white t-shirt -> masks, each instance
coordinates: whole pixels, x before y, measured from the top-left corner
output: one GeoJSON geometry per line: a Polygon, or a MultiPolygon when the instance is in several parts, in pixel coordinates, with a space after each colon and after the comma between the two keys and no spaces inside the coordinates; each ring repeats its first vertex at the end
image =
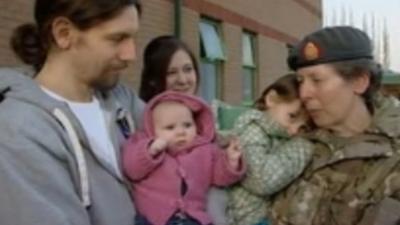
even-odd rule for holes
{"type": "Polygon", "coordinates": [[[52,97],[60,101],[66,102],[69,106],[81,124],[84,130],[89,141],[90,146],[93,150],[97,157],[98,157],[113,167],[114,171],[120,176],[120,170],[116,159],[116,155],[114,146],[113,146],[105,118],[105,112],[103,111],[97,98],[94,95],[92,101],[87,103],[75,102],[68,100],[57,94],[43,87],[42,86],[42,90],[52,97]]]}

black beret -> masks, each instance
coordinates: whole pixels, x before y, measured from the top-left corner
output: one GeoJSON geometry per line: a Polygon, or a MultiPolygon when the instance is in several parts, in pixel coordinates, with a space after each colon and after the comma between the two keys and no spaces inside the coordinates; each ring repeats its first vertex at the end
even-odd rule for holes
{"type": "Polygon", "coordinates": [[[289,48],[289,55],[287,59],[288,66],[293,70],[308,66],[331,62],[341,61],[364,58],[373,59],[373,50],[371,41],[367,34],[359,29],[349,26],[337,26],[333,27],[329,27],[318,30],[306,36],[297,44],[289,48]]]}

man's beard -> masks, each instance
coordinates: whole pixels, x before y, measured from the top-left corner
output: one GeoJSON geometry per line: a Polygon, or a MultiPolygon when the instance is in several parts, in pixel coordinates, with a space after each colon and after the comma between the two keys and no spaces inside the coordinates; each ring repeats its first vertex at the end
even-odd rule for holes
{"type": "Polygon", "coordinates": [[[103,79],[99,79],[95,81],[92,83],[92,87],[96,90],[102,92],[106,92],[114,88],[118,83],[119,79],[118,76],[120,75],[116,75],[115,77],[103,79]]]}
{"type": "Polygon", "coordinates": [[[118,66],[114,66],[113,69],[109,70],[104,70],[104,71],[101,76],[92,83],[92,87],[96,90],[102,92],[106,92],[112,89],[118,84],[119,80],[120,74],[119,74],[122,69],[126,68],[126,65],[122,65],[118,66]]]}

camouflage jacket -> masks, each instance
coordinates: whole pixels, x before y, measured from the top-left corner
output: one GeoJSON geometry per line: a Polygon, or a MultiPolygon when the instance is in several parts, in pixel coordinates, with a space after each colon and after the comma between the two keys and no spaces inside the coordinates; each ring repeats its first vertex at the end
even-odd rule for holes
{"type": "Polygon", "coordinates": [[[311,159],[313,146],[312,143],[302,138],[293,138],[289,137],[285,130],[270,118],[265,116],[264,113],[256,110],[249,110],[238,118],[235,124],[234,131],[239,137],[243,148],[243,152],[247,167],[247,173],[245,178],[239,183],[228,189],[228,205],[227,210],[230,225],[250,225],[255,224],[266,218],[265,210],[269,205],[269,197],[273,194],[281,190],[299,176],[311,159]]]}
{"type": "Polygon", "coordinates": [[[375,112],[371,126],[364,134],[351,138],[338,138],[322,132],[317,132],[315,136],[315,151],[312,161],[302,176],[283,192],[275,197],[273,206],[268,213],[274,225],[390,225],[400,224],[400,102],[393,98],[382,98],[376,102],[375,112]]]}

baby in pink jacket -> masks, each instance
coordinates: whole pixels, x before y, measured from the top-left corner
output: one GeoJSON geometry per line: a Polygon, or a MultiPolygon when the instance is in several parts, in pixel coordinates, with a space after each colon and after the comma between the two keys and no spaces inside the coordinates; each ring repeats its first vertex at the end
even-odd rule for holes
{"type": "Polygon", "coordinates": [[[144,117],[144,132],[138,132],[129,139],[124,149],[123,165],[125,172],[133,183],[132,195],[138,212],[136,218],[135,225],[168,225],[172,224],[195,225],[205,225],[212,223],[205,210],[207,192],[212,185],[221,186],[228,186],[240,180],[244,174],[245,167],[241,158],[242,154],[237,140],[232,140],[225,150],[220,149],[214,142],[216,136],[212,112],[206,103],[197,97],[175,92],[166,92],[152,99],[146,107],[144,117]]]}

